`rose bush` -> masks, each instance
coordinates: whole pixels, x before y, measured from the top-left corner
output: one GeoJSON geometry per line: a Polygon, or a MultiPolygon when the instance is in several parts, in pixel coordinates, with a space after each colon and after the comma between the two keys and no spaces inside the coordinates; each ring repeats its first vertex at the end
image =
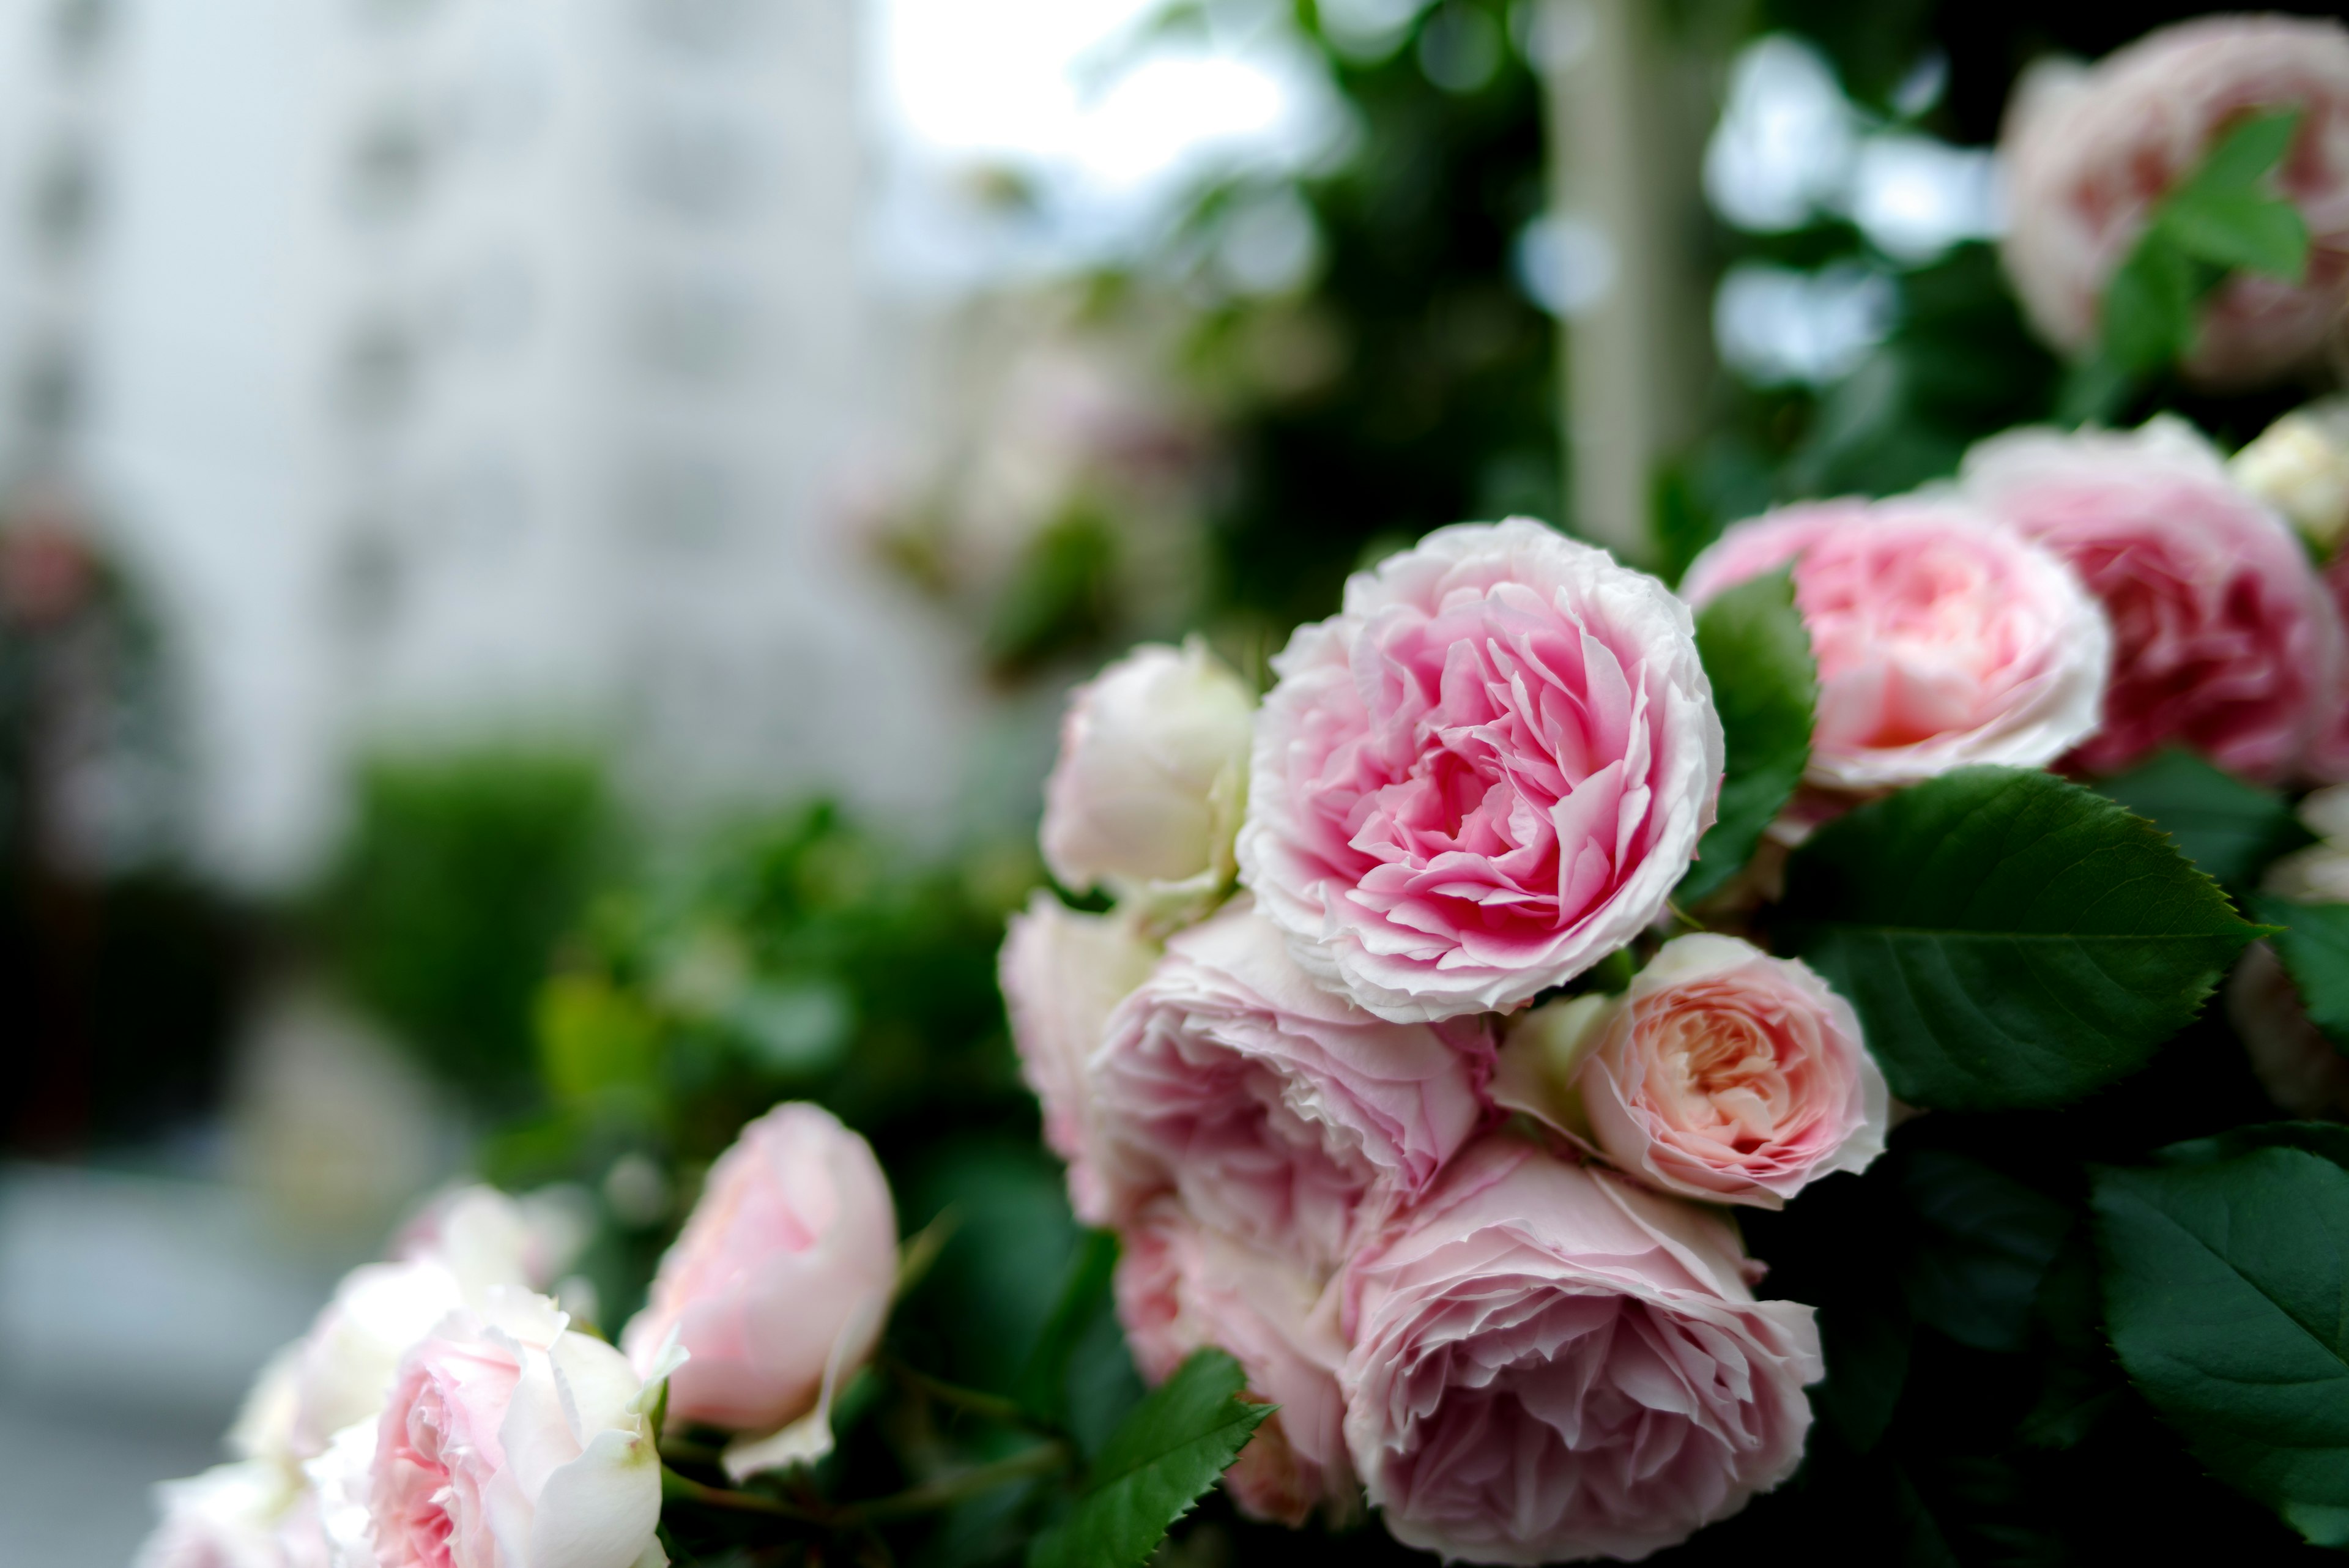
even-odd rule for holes
{"type": "Polygon", "coordinates": [[[1654,919],[1712,821],[1723,744],[1687,609],[1653,580],[1535,522],[1445,527],[1347,584],[1340,615],[1299,629],[1273,666],[1279,677],[1257,720],[1249,805],[1238,848],[1241,878],[1306,969],[1381,1017],[1409,1023],[1512,1008],[1583,971],[1654,919]]]}
{"type": "Polygon", "coordinates": [[[2105,617],[2071,571],[2052,554],[1971,507],[1948,498],[1905,497],[1874,503],[1842,501],[1794,505],[1733,526],[1691,565],[1681,591],[1700,607],[1738,583],[1791,566],[1797,604],[1816,660],[1819,686],[1809,776],[1816,785],[1841,791],[1875,791],[1919,782],[1963,764],[1990,763],[2038,768],[2055,760],[2095,729],[2112,639],[2105,617]]]}
{"type": "Polygon", "coordinates": [[[1522,1141],[1495,1135],[1466,1152],[1417,1206],[1398,1215],[1350,1262],[1341,1285],[1350,1353],[1341,1375],[1349,1446],[1374,1504],[1397,1539],[1459,1561],[1528,1564],[1600,1556],[1635,1559],[1679,1541],[1794,1473],[1812,1416],[1802,1386],[1823,1375],[1811,1309],[1790,1302],[1756,1302],[1747,1283],[1752,1266],[1726,1222],[1603,1172],[1567,1164],[1522,1141]]]}

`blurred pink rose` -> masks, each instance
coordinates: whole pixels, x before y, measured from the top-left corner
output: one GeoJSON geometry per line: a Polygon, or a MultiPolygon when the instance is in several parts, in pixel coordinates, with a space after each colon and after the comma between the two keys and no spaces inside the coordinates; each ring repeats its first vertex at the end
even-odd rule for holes
{"type": "Polygon", "coordinates": [[[1120,1001],[1148,977],[1158,954],[1121,919],[1071,911],[1048,891],[1038,891],[1025,911],[1011,917],[999,961],[999,978],[1023,1077],[1041,1103],[1045,1143],[1067,1163],[1071,1205],[1081,1220],[1096,1227],[1111,1223],[1110,1201],[1097,1164],[1088,1060],[1102,1043],[1109,1015],[1120,1001]]]}
{"type": "Polygon", "coordinates": [[[1811,1417],[1803,1386],[1823,1376],[1812,1308],[1784,1301],[1755,1302],[1745,1281],[1750,1266],[1729,1223],[1704,1209],[1645,1191],[1614,1174],[1565,1163],[1526,1143],[1497,1134],[1463,1154],[1437,1188],[1350,1262],[1341,1282],[1350,1355],[1341,1373],[1349,1446],[1375,1505],[1398,1540],[1464,1562],[1532,1564],[1601,1556],[1636,1559],[1680,1541],[1783,1480],[1798,1466],[1811,1417]]]}
{"type": "Polygon", "coordinates": [[[1698,932],[1671,940],[1636,975],[1577,1078],[1597,1143],[1620,1169],[1652,1188],[1709,1201],[1777,1209],[1808,1182],[1837,1170],[1861,1170],[1883,1151],[1890,1098],[1882,1074],[1866,1050],[1852,1006],[1801,961],[1774,958],[1735,938],[1698,932]]]}
{"type": "Polygon", "coordinates": [[[298,1474],[273,1462],[247,1460],[215,1467],[191,1478],[160,1483],[154,1490],[160,1521],[134,1557],[133,1568],[328,1568],[325,1544],[316,1530],[315,1511],[299,1483],[298,1474]]]}
{"type": "Polygon", "coordinates": [[[780,1430],[814,1408],[828,1372],[861,1366],[879,1334],[897,1272],[897,1233],[894,1204],[883,1172],[866,1142],[818,1106],[789,1102],[750,1123],[709,1170],[702,1195],[659,1267],[646,1306],[627,1325],[621,1342],[638,1371],[649,1374],[672,1330],[691,1359],[672,1377],[668,1409],[673,1417],[757,1435],[780,1430]]]}
{"type": "Polygon", "coordinates": [[[1421,1022],[1518,1006],[1618,949],[1657,916],[1710,823],[1723,765],[1722,732],[1686,608],[1652,579],[1532,521],[1445,527],[1347,584],[1341,615],[1299,629],[1273,666],[1280,676],[1258,719],[1248,813],[1237,847],[1242,877],[1308,970],[1388,1019],[1421,1022]]]}
{"type": "Polygon", "coordinates": [[[657,1392],[605,1342],[571,1331],[553,1302],[525,1292],[498,1291],[484,1314],[455,1313],[404,1357],[378,1424],[366,1469],[367,1537],[380,1568],[643,1568],[667,1561],[654,1539],[661,1505],[661,1470],[647,1411],[657,1392]]]}
{"type": "Polygon", "coordinates": [[[2251,112],[2297,106],[2307,111],[2277,178],[2307,223],[2313,244],[2302,284],[2238,273],[2208,301],[2186,369],[2204,383],[2227,387],[2270,379],[2315,357],[2339,316],[2349,272],[2349,34],[2335,21],[2267,16],[2207,17],[2157,30],[2087,69],[2044,66],[2025,77],[2013,98],[2000,145],[2008,184],[2007,270],[2033,321],[2049,341],[2070,351],[2083,348],[2095,335],[2106,284],[2139,239],[2153,204],[2199,167],[2213,143],[2251,112]]]}
{"type": "Polygon", "coordinates": [[[2133,433],[2016,430],[1978,444],[1967,456],[1961,476],[1969,498],[2064,557],[2104,606],[2114,632],[2113,661],[2099,728],[2072,753],[2071,762],[2094,773],[2119,772],[2165,743],[2183,743],[2235,774],[2272,782],[2297,771],[2317,726],[2342,710],[2344,648],[2338,617],[2289,524],[2230,481],[2221,459],[2200,434],[2177,419],[2161,419],[2133,433]]]}
{"type": "Polygon", "coordinates": [[[2349,1061],[2310,1020],[2297,988],[2267,942],[2255,942],[2248,948],[2230,976],[2225,995],[2228,1017],[2244,1045],[2255,1075],[2276,1106],[2294,1117],[2349,1119],[2349,1061]]]}
{"type": "MultiPolygon", "coordinates": [[[[2307,772],[2315,779],[2329,782],[2349,781],[2349,699],[2335,703],[2327,713],[2320,714],[2318,727],[2307,758],[2307,772]]],[[[2322,580],[2339,623],[2349,628],[2349,551],[2335,556],[2323,571],[2322,580]]]]}
{"type": "Polygon", "coordinates": [[[1847,500],[1794,505],[1733,526],[1691,566],[1681,591],[1699,607],[1729,587],[1793,563],[1796,600],[1811,639],[1820,682],[1809,778],[1827,788],[1866,792],[1906,785],[1972,763],[2039,767],[2053,762],[2095,728],[2111,637],[2102,612],[2059,558],[1954,499],[1904,497],[1875,503],[1847,500]]]}
{"type": "Polygon", "coordinates": [[[1231,1353],[1247,1374],[1249,1397],[1280,1407],[1256,1433],[1225,1479],[1237,1503],[1250,1516],[1299,1526],[1319,1508],[1338,1522],[1360,1510],[1361,1488],[1346,1452],[1336,1372],[1344,1356],[1331,1302],[1295,1263],[1201,1228],[1171,1199],[1154,1201],[1124,1233],[1115,1282],[1117,1307],[1136,1364],[1147,1382],[1161,1383],[1192,1353],[1210,1345],[1231,1353]]]}
{"type": "Polygon", "coordinates": [[[1481,1020],[1438,1026],[1388,1023],[1319,988],[1294,961],[1279,932],[1244,899],[1171,940],[1160,967],[1114,1013],[1092,1068],[1103,1147],[1122,1217],[1154,1193],[1173,1189],[1202,1222],[1319,1270],[1334,1267],[1345,1251],[1359,1207],[1374,1192],[1415,1196],[1478,1126],[1494,1046],[1481,1020]]]}

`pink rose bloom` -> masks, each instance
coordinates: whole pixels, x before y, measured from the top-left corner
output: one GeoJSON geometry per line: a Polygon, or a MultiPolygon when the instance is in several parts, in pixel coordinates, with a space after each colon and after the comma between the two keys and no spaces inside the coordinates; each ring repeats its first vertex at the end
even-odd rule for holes
{"type": "Polygon", "coordinates": [[[408,1353],[398,1370],[366,1461],[367,1536],[380,1568],[653,1568],[667,1561],[655,1539],[661,1501],[660,1466],[647,1413],[657,1396],[657,1383],[641,1379],[618,1351],[598,1339],[567,1330],[565,1317],[549,1300],[521,1292],[499,1291],[485,1315],[460,1310],[408,1353]]]}
{"type": "Polygon", "coordinates": [[[2302,1118],[2349,1119],[2349,1061],[2311,1021],[2296,986],[2267,942],[2254,942],[2245,951],[2229,980],[2225,999],[2229,1019],[2245,1046],[2254,1075],[2273,1103],[2288,1115],[2302,1118]]]}
{"type": "Polygon", "coordinates": [[[1348,582],[1340,615],[1299,629],[1273,666],[1280,678],[1258,716],[1248,812],[1237,848],[1242,878],[1307,969],[1381,1016],[1406,1023],[1513,1008],[1579,973],[1642,930],[1661,910],[1711,821],[1723,766],[1723,736],[1686,608],[1652,579],[1532,521],[1449,526],[1348,582]]]}
{"type": "Polygon", "coordinates": [[[2206,304],[2186,370],[2206,385],[2235,386],[2271,379],[2316,357],[2339,316],[2349,275],[2349,34],[2335,21],[2267,16],[2222,16],[2158,28],[2086,70],[2043,67],[2024,78],[2002,133],[2001,154],[2009,183],[2008,273],[2035,326],[2049,341],[2070,351],[2085,348],[2095,333],[2105,286],[2140,238],[2153,205],[2200,166],[2212,144],[2255,112],[2302,107],[2304,119],[2274,178],[2305,219],[2313,243],[2302,284],[2237,273],[2206,304]]]}
{"type": "Polygon", "coordinates": [[[2132,433],[2020,430],[1990,439],[1968,453],[1961,477],[1968,497],[2064,557],[2104,606],[2113,629],[2114,653],[2100,727],[2071,754],[2072,763],[2093,773],[2117,773],[2166,743],[2183,743],[2239,775],[2274,781],[2295,772],[2318,725],[2343,706],[2342,637],[2337,616],[2289,525],[2233,483],[2209,443],[2183,421],[2162,418],[2132,433]]]}
{"type": "Polygon", "coordinates": [[[1088,1061],[1103,1040],[1107,1020],[1114,1007],[1149,975],[1158,954],[1119,919],[1072,912],[1050,892],[1039,890],[1025,911],[1011,918],[999,961],[999,978],[1023,1077],[1041,1103],[1045,1143],[1067,1163],[1071,1206],[1081,1221],[1096,1227],[1111,1223],[1110,1199],[1099,1168],[1088,1061]]]}
{"type": "Polygon", "coordinates": [[[1699,607],[1736,584],[1793,564],[1796,603],[1810,635],[1820,682],[1809,777],[1815,784],[1847,792],[1899,788],[1972,763],[2039,767],[2054,762],[2096,727],[2111,637],[2102,612],[2063,562],[2011,529],[1951,499],[1907,497],[1873,503],[1846,500],[1790,506],[1732,527],[1691,566],[1681,592],[1699,607]]]}
{"type": "MultiPolygon", "coordinates": [[[[2335,702],[2327,712],[2320,712],[2318,725],[2306,761],[2306,771],[2314,779],[2329,782],[2349,781],[2349,699],[2335,702]]],[[[2322,580],[2339,624],[2349,627],[2349,551],[2336,556],[2323,570],[2322,580]]]]}
{"type": "Polygon", "coordinates": [[[251,1459],[215,1467],[190,1479],[162,1482],[154,1489],[160,1521],[134,1557],[133,1568],[328,1568],[325,1544],[316,1535],[314,1505],[310,1505],[295,1474],[278,1463],[251,1459]]]}
{"type": "Polygon", "coordinates": [[[1319,988],[1294,961],[1281,934],[1244,898],[1171,940],[1157,971],[1116,1010],[1092,1066],[1098,1116],[1122,1218],[1152,1195],[1172,1189],[1202,1222],[1314,1269],[1332,1269],[1345,1254],[1357,1211],[1374,1192],[1408,1198],[1422,1191],[1479,1125],[1494,1046],[1481,1021],[1438,1026],[1386,1022],[1319,988]]]}
{"type": "Polygon", "coordinates": [[[1392,1533],[1403,1542],[1471,1563],[1535,1564],[1603,1556],[1634,1560],[1680,1542],[1785,1479],[1799,1464],[1811,1416],[1803,1387],[1824,1373],[1811,1307],[1754,1298],[1746,1282],[1752,1269],[1731,1226],[1707,1210],[1651,1193],[1603,1170],[1568,1164],[1521,1140],[1495,1135],[1465,1152],[1418,1207],[1399,1216],[1350,1263],[1341,1282],[1350,1354],[1341,1374],[1349,1449],[1392,1533]]]}
{"type": "Polygon", "coordinates": [[[1702,1200],[1776,1209],[1810,1181],[1839,1170],[1859,1171],[1883,1152],[1890,1094],[1880,1071],[1864,1048],[1860,1025],[1851,1006],[1801,961],[1774,958],[1735,938],[1699,932],[1670,941],[1634,979],[1577,1075],[1582,1104],[1599,1146],[1617,1167],[1650,1187],[1702,1200]]]}
{"type": "Polygon", "coordinates": [[[893,1201],[883,1172],[866,1142],[818,1106],[789,1102],[750,1123],[709,1170],[702,1195],[659,1267],[645,1308],[628,1324],[621,1341],[632,1362],[648,1376],[673,1330],[690,1358],[671,1380],[670,1417],[756,1435],[778,1431],[814,1409],[826,1380],[861,1365],[879,1335],[897,1273],[897,1231],[893,1201]]]}
{"type": "Polygon", "coordinates": [[[1340,1523],[1359,1510],[1361,1490],[1345,1448],[1336,1370],[1344,1358],[1331,1300],[1295,1263],[1203,1229],[1170,1199],[1154,1201],[1125,1233],[1114,1283],[1118,1311],[1138,1368],[1154,1386],[1170,1376],[1195,1350],[1212,1345],[1232,1354],[1247,1374],[1248,1397],[1280,1407],[1257,1430],[1225,1478],[1237,1505],[1251,1517],[1297,1526],[1319,1510],[1340,1523]]]}

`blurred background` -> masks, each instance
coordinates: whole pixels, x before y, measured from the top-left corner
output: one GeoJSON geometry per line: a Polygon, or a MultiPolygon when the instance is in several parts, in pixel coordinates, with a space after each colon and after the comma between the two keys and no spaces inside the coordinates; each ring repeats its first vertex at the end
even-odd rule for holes
{"type": "MultiPolygon", "coordinates": [[[[1969,440],[2048,410],[2058,367],[2025,333],[1998,269],[1998,122],[2021,67],[2050,52],[2092,57],[2195,7],[1860,0],[0,0],[0,1564],[120,1563],[149,1525],[148,1485],[210,1464],[249,1376],[416,1201],[468,1173],[550,1194],[586,1220],[578,1276],[618,1324],[704,1167],[748,1114],[795,1095],[832,1103],[883,1149],[910,1226],[953,1197],[967,1221],[935,1289],[1032,1314],[1074,1235],[1003,1039],[991,966],[1003,916],[1041,878],[1031,836],[1065,690],[1132,640],[1199,631],[1257,678],[1295,622],[1330,612],[1346,572],[1444,522],[1522,512],[1558,521],[1670,576],[1723,524],[1785,495],[1894,491],[1949,471],[1969,440]]],[[[938,1321],[947,1356],[984,1359],[1002,1321],[938,1321]]]]}

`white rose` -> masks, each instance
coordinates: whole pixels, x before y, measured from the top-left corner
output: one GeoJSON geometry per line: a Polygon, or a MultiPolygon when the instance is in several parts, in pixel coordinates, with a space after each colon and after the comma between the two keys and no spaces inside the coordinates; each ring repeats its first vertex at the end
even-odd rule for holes
{"type": "Polygon", "coordinates": [[[1072,890],[1102,887],[1168,921],[1195,918],[1232,878],[1233,842],[1244,808],[1255,700],[1241,679],[1194,638],[1181,649],[1144,644],[1074,692],[1063,725],[1060,755],[1047,784],[1040,848],[1053,875],[1072,890]]]}
{"type": "Polygon", "coordinates": [[[2281,418],[2232,458],[2229,472],[2237,483],[2283,514],[2317,551],[2330,556],[2349,531],[2349,398],[2334,397],[2315,401],[2281,418]]]}
{"type": "Polygon", "coordinates": [[[297,1515],[305,1501],[297,1480],[283,1467],[263,1459],[221,1465],[189,1479],[162,1482],[154,1489],[160,1521],[134,1558],[134,1568],[324,1568],[323,1559],[305,1547],[297,1515]]]}

